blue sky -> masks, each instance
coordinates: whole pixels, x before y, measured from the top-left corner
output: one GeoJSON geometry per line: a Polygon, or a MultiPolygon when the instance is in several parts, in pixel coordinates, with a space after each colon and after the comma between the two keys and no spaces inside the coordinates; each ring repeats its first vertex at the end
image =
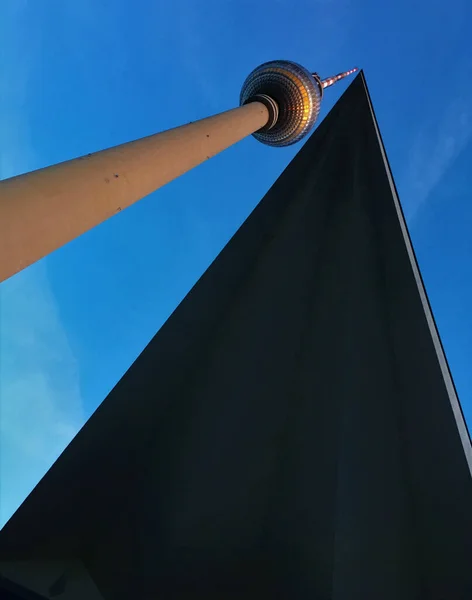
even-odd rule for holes
{"type": "MultiPolygon", "coordinates": [[[[163,2],[116,0],[2,0],[0,14],[0,178],[5,178],[163,130],[237,105],[240,87],[247,74],[259,63],[276,58],[293,59],[325,76],[356,66],[364,69],[429,296],[466,417],[472,426],[472,168],[472,57],[469,40],[472,6],[469,0],[379,2],[372,0],[218,0],[163,2]]],[[[271,185],[301,146],[275,150],[248,138],[0,285],[0,525],[5,522],[133,361],[271,185]]],[[[329,110],[348,84],[344,81],[326,92],[321,117],[329,110]]]]}

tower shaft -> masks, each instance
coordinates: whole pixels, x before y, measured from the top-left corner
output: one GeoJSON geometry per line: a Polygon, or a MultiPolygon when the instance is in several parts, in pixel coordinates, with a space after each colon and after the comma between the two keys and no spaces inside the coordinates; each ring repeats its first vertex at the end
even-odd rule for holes
{"type": "Polygon", "coordinates": [[[6,279],[129,206],[150,193],[240,140],[264,127],[269,120],[269,111],[261,102],[252,102],[243,106],[170,130],[29,173],[0,181],[0,282],[6,279]]]}

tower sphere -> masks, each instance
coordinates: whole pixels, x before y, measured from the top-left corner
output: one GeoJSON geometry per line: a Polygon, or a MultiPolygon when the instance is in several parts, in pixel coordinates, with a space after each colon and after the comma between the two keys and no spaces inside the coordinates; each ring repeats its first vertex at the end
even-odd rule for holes
{"type": "Polygon", "coordinates": [[[256,100],[265,104],[269,110],[270,118],[268,124],[262,129],[253,134],[258,141],[271,146],[286,146],[296,143],[309,133],[317,119],[320,109],[322,94],[322,89],[319,83],[309,71],[300,65],[290,61],[278,60],[264,63],[252,71],[243,84],[240,96],[240,105],[256,100]]]}

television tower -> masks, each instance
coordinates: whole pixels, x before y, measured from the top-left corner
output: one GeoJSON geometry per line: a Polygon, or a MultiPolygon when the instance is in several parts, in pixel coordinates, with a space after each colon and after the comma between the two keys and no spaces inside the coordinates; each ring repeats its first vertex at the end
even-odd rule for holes
{"type": "MultiPolygon", "coordinates": [[[[472,598],[472,445],[406,224],[364,74],[360,73],[202,276],[0,532],[0,597],[105,600],[164,599],[329,598],[335,600],[462,600],[472,598]]],[[[301,137],[316,117],[324,81],[290,65],[277,63],[252,75],[243,86],[241,104],[257,96],[275,125],[255,133],[263,142],[283,146],[301,137]],[[295,119],[283,96],[300,98],[303,109],[295,119]]]]}
{"type": "Polygon", "coordinates": [[[239,107],[183,126],[15,177],[0,182],[0,282],[8,278],[167,183],[250,134],[263,143],[273,146],[286,146],[296,143],[310,132],[318,116],[324,88],[356,71],[355,69],[324,80],[294,62],[280,60],[265,63],[255,69],[248,77],[242,87],[239,107]]]}

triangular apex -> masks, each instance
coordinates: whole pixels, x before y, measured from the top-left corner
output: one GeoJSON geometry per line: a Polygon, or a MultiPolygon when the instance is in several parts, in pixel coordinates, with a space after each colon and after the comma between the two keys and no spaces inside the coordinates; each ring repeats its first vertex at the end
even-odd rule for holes
{"type": "Polygon", "coordinates": [[[469,557],[472,552],[472,482],[464,448],[463,423],[455,419],[451,387],[417,275],[362,73],[353,82],[280,178],[0,534],[0,557],[4,560],[60,559],[70,557],[83,562],[105,598],[147,597],[153,594],[166,598],[274,596],[356,598],[465,598],[472,587],[469,557]]]}

